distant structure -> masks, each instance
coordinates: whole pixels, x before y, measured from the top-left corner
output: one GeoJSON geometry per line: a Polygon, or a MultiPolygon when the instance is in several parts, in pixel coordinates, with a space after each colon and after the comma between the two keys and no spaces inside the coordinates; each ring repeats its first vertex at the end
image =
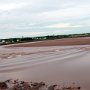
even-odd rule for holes
{"type": "Polygon", "coordinates": [[[35,37],[28,37],[16,38],[2,39],[0,39],[0,45],[14,44],[17,43],[32,42],[35,41],[50,40],[58,39],[67,38],[71,38],[84,37],[90,37],[90,33],[86,33],[82,34],[76,34],[62,35],[52,35],[48,36],[50,35],[47,36],[35,37]]]}

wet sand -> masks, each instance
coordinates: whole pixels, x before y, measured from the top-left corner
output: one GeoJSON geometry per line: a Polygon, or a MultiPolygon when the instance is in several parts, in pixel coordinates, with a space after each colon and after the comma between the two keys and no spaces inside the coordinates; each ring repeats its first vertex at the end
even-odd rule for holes
{"type": "Polygon", "coordinates": [[[71,84],[74,82],[80,86],[84,88],[84,90],[90,90],[90,69],[90,45],[76,45],[72,46],[53,46],[35,47],[20,47],[6,48],[2,46],[0,48],[0,80],[11,79],[17,79],[17,78],[21,80],[37,82],[43,81],[47,83],[48,84],[71,84]]]}

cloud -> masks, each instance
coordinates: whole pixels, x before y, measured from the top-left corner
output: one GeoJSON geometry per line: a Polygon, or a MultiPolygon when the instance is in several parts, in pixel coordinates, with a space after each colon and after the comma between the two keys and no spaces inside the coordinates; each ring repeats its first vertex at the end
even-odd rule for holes
{"type": "Polygon", "coordinates": [[[32,32],[17,32],[15,33],[19,36],[24,36],[22,35],[27,36],[42,36],[43,33],[43,35],[47,33],[45,32],[39,32],[41,31],[36,32],[30,31],[32,32]]]}
{"type": "Polygon", "coordinates": [[[2,38],[11,38],[20,37],[25,36],[23,37],[28,37],[41,36],[45,35],[47,32],[39,32],[41,31],[36,32],[30,31],[31,32],[20,31],[22,32],[18,31],[20,32],[16,31],[18,32],[4,32],[3,34],[3,31],[0,37],[0,39],[3,35],[4,37],[2,38]]]}
{"type": "Polygon", "coordinates": [[[39,34],[34,34],[32,33],[32,37],[34,35],[48,35],[53,33],[54,35],[57,32],[61,34],[60,32],[63,32],[63,34],[66,34],[68,30],[68,33],[77,33],[83,30],[83,32],[90,32],[90,24],[89,26],[90,20],[90,9],[89,11],[90,5],[90,0],[0,0],[0,33],[3,33],[3,35],[0,35],[1,39],[2,38],[6,36],[7,36],[7,32],[10,33],[8,37],[11,35],[12,36],[17,36],[21,35],[25,36],[27,35],[28,37],[28,33],[30,34],[29,32],[35,32],[39,34]],[[39,32],[48,32],[46,33],[41,33],[39,32]],[[87,27],[87,31],[86,29],[87,27]]]}
{"type": "Polygon", "coordinates": [[[73,25],[70,23],[59,23],[57,24],[53,24],[46,27],[51,28],[71,28],[82,27],[82,25],[73,25]]]}
{"type": "Polygon", "coordinates": [[[73,6],[68,8],[56,10],[55,11],[51,11],[47,12],[49,11],[41,13],[40,12],[40,17],[43,18],[43,16],[45,20],[49,21],[52,20],[50,21],[56,20],[60,20],[61,21],[65,20],[69,20],[73,19],[71,20],[75,19],[79,19],[83,18],[88,17],[90,16],[89,8],[90,8],[89,4],[85,5],[78,5],[80,6],[76,5],[78,6],[73,6]]]}
{"type": "Polygon", "coordinates": [[[23,3],[10,3],[8,4],[0,4],[0,11],[8,11],[19,8],[23,7],[23,6],[27,4],[23,3]]]}

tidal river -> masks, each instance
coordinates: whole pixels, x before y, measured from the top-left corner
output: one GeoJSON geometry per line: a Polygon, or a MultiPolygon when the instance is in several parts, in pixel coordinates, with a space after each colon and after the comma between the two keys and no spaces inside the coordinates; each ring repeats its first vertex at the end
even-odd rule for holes
{"type": "Polygon", "coordinates": [[[0,80],[2,81],[8,79],[18,79],[28,81],[43,81],[49,84],[62,84],[60,83],[70,84],[74,82],[86,90],[90,90],[90,46],[88,45],[80,45],[76,46],[57,46],[39,47],[22,47],[6,48],[1,46],[0,49],[0,80]]]}

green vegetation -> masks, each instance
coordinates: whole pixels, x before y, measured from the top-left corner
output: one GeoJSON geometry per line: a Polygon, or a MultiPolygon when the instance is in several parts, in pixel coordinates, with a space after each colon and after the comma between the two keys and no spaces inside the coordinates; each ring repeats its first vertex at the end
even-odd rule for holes
{"type": "Polygon", "coordinates": [[[71,38],[84,37],[90,37],[90,33],[85,33],[83,34],[76,34],[62,35],[53,35],[49,36],[48,34],[48,36],[34,37],[28,37],[16,38],[2,39],[0,39],[0,45],[4,45],[11,44],[20,43],[31,42],[36,41],[49,40],[59,39],[66,38],[71,38]]]}

